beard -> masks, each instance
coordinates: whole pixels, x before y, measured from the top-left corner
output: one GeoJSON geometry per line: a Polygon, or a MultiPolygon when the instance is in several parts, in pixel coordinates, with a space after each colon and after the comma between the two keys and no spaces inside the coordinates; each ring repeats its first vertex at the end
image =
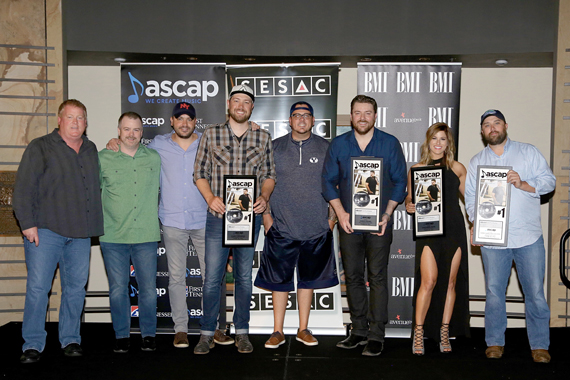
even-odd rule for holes
{"type": "Polygon", "coordinates": [[[228,112],[231,118],[238,123],[244,123],[248,121],[251,115],[251,112],[247,112],[246,110],[245,114],[241,115],[237,114],[236,110],[228,110],[228,112]]]}
{"type": "Polygon", "coordinates": [[[357,134],[364,135],[367,133],[373,128],[374,128],[374,123],[366,123],[365,125],[361,125],[357,122],[358,123],[353,123],[353,128],[357,134]]]}
{"type": "Polygon", "coordinates": [[[503,130],[503,132],[497,132],[497,134],[493,136],[489,135],[490,136],[484,136],[484,141],[489,145],[499,145],[503,143],[506,139],[507,138],[507,134],[506,130],[503,130]]]}

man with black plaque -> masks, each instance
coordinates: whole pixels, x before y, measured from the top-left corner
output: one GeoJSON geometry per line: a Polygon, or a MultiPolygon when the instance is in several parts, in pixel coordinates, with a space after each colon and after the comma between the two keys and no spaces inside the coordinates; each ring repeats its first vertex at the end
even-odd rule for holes
{"type": "Polygon", "coordinates": [[[375,176],[375,172],[374,171],[370,171],[370,175],[366,180],[366,186],[368,194],[369,194],[373,195],[376,194],[376,190],[378,183],[378,182],[375,176]]]}
{"type": "Polygon", "coordinates": [[[438,196],[440,191],[438,185],[437,187],[436,180],[434,179],[431,180],[431,185],[429,186],[427,190],[429,199],[431,202],[435,202],[438,200],[438,196]]]}
{"type": "Polygon", "coordinates": [[[337,347],[349,349],[366,344],[362,354],[366,356],[376,356],[382,353],[385,332],[385,325],[388,320],[387,306],[388,302],[387,269],[392,233],[391,215],[398,204],[403,201],[407,193],[406,189],[407,183],[406,163],[399,141],[393,136],[374,128],[377,112],[377,104],[373,98],[363,95],[358,95],[351,101],[351,115],[352,131],[335,138],[329,146],[323,170],[323,196],[333,206],[338,218],[340,247],[345,273],[347,294],[353,330],[348,338],[338,343],[337,347]],[[350,222],[350,214],[352,210],[352,178],[351,157],[370,157],[383,158],[381,205],[382,215],[378,233],[355,233],[350,222]],[[364,274],[365,262],[368,268],[368,279],[370,286],[370,302],[368,298],[364,274]]]}
{"type": "MultiPolygon", "coordinates": [[[[507,172],[507,183],[511,184],[508,226],[508,243],[507,247],[489,246],[482,246],[481,249],[486,279],[485,336],[487,345],[486,358],[498,359],[503,356],[507,323],[505,296],[513,260],[517,268],[518,277],[524,294],[527,330],[533,361],[540,363],[550,362],[549,345],[549,326],[550,312],[544,295],[545,251],[540,218],[540,196],[554,191],[556,179],[542,154],[534,145],[512,141],[507,136],[508,125],[503,114],[497,110],[488,110],[481,116],[481,133],[488,146],[471,159],[467,176],[465,194],[466,208],[470,221],[474,222],[477,177],[476,179],[477,165],[496,166],[511,166],[512,170],[507,172]]],[[[473,242],[473,227],[470,234],[473,242]]]]}
{"type": "Polygon", "coordinates": [[[313,108],[309,103],[301,101],[292,105],[290,112],[291,133],[277,139],[273,142],[276,172],[279,179],[271,199],[271,210],[264,212],[263,216],[266,235],[264,248],[255,286],[272,291],[274,322],[274,331],[265,344],[265,348],[276,348],[285,343],[283,327],[289,292],[295,289],[293,280],[296,267],[298,271],[297,286],[297,301],[299,313],[299,328],[295,339],[308,346],[318,346],[318,341],[307,328],[314,289],[327,288],[338,284],[334,254],[332,232],[336,219],[334,213],[329,214],[329,206],[321,194],[321,177],[323,164],[329,143],[326,140],[311,133],[314,122],[313,108]]]}
{"type": "Polygon", "coordinates": [[[21,363],[34,363],[40,360],[46,341],[45,321],[50,292],[55,271],[59,264],[62,290],[61,305],[59,309],[59,338],[64,354],[69,357],[82,356],[80,326],[85,296],[85,288],[88,280],[91,237],[102,235],[104,230],[100,191],[98,159],[96,146],[84,135],[87,125],[86,106],[76,99],[69,99],[60,104],[58,112],[58,127],[49,134],[35,139],[27,146],[19,166],[14,189],[13,208],[23,233],[26,264],[28,270],[22,332],[24,342],[22,355],[20,359],[21,363]]]}
{"type": "MultiPolygon", "coordinates": [[[[207,354],[214,345],[214,336],[219,308],[222,280],[225,273],[229,250],[223,246],[223,218],[226,211],[224,175],[257,175],[257,192],[253,210],[257,214],[255,218],[254,245],[257,240],[261,218],[275,184],[275,168],[273,160],[273,151],[270,134],[263,129],[253,130],[249,120],[254,106],[254,92],[247,85],[242,84],[233,87],[229,95],[228,106],[229,118],[225,123],[212,126],[205,131],[199,145],[194,168],[194,182],[208,204],[208,211],[206,225],[206,272],[203,291],[203,307],[204,313],[201,319],[201,333],[200,340],[194,350],[194,354],[207,354]]],[[[235,304],[233,321],[236,329],[235,343],[240,353],[251,353],[254,349],[248,338],[249,328],[250,304],[252,292],[252,265],[255,247],[233,247],[235,288],[234,292],[235,304]]]]}
{"type": "Polygon", "coordinates": [[[242,196],[241,194],[239,198],[240,209],[243,211],[248,211],[251,200],[250,195],[249,197],[248,192],[246,188],[245,190],[244,188],[242,196]]]}

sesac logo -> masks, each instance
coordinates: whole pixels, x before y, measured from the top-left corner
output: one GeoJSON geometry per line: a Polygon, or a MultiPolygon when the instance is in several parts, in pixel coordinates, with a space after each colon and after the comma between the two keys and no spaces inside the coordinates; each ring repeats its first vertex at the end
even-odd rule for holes
{"type": "Polygon", "coordinates": [[[414,289],[414,277],[392,277],[392,292],[391,297],[412,297],[414,289]]]}
{"type": "Polygon", "coordinates": [[[138,291],[134,286],[129,284],[130,290],[129,295],[131,298],[137,296],[138,296],[139,291],[138,293],[138,291]]]}
{"type": "MultiPolygon", "coordinates": [[[[137,103],[143,94],[148,97],[147,102],[151,103],[155,103],[154,98],[174,96],[180,98],[190,97],[195,99],[184,99],[185,102],[192,103],[200,103],[208,100],[208,97],[213,97],[219,94],[219,87],[218,83],[212,80],[208,81],[202,81],[192,80],[188,81],[182,80],[177,80],[173,82],[168,80],[164,80],[159,82],[155,80],[146,81],[146,86],[129,72],[128,73],[129,77],[134,93],[127,98],[130,103],[137,103]],[[140,93],[138,90],[140,87],[140,93]]],[[[179,103],[176,101],[163,101],[166,99],[159,99],[158,103],[179,103]]]]}
{"type": "Polygon", "coordinates": [[[130,277],[135,277],[135,272],[134,265],[130,265],[130,277]]]}
{"type": "Polygon", "coordinates": [[[327,75],[321,76],[286,76],[264,77],[242,77],[236,78],[236,85],[246,84],[253,89],[256,97],[296,96],[311,95],[311,96],[326,95],[331,95],[331,77],[327,75]]]}
{"type": "Polygon", "coordinates": [[[130,316],[133,317],[139,317],[139,309],[138,305],[132,305],[131,307],[131,311],[130,316]]]}

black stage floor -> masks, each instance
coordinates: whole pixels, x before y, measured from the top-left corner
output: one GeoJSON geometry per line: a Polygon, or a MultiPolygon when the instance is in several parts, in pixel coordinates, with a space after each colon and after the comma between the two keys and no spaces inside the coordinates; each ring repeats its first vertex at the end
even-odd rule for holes
{"type": "Polygon", "coordinates": [[[553,358],[550,364],[537,364],[532,362],[525,329],[508,329],[506,337],[507,341],[505,355],[501,360],[490,360],[485,358],[484,330],[480,328],[471,329],[472,335],[470,339],[462,338],[452,341],[453,350],[452,354],[440,354],[434,341],[427,341],[425,357],[412,356],[410,339],[386,339],[384,352],[379,357],[369,358],[361,355],[362,347],[351,350],[338,349],[334,345],[342,338],[331,336],[319,336],[319,346],[307,347],[296,341],[293,336],[287,336],[286,344],[275,350],[264,349],[263,345],[268,336],[252,335],[251,340],[254,346],[253,354],[239,354],[234,346],[217,346],[207,355],[194,355],[191,350],[198,340],[198,336],[189,336],[191,348],[178,350],[172,346],[173,335],[161,335],[157,337],[158,352],[140,352],[140,335],[132,336],[132,347],[128,354],[113,354],[113,334],[111,324],[95,323],[82,324],[83,347],[86,355],[81,358],[70,358],[64,357],[57,341],[57,323],[47,323],[48,342],[40,363],[23,365],[18,362],[21,351],[21,323],[12,322],[0,328],[0,379],[102,379],[106,380],[123,379],[256,379],[402,379],[406,380],[425,379],[483,379],[487,380],[504,379],[524,380],[529,379],[570,379],[570,328],[552,328],[550,352],[553,358]]]}

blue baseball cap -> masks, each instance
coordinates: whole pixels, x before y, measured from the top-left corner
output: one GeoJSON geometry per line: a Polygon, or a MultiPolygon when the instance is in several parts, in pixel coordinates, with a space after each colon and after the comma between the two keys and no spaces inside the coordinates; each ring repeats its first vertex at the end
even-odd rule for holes
{"type": "Polygon", "coordinates": [[[183,114],[185,114],[189,116],[192,120],[196,118],[196,113],[195,109],[190,103],[182,102],[175,105],[172,112],[172,116],[177,118],[178,117],[183,114]]]}
{"type": "Polygon", "coordinates": [[[310,104],[304,101],[300,101],[295,103],[291,106],[290,113],[291,116],[295,110],[303,109],[309,111],[311,115],[314,115],[313,108],[310,104]]]}
{"type": "Polygon", "coordinates": [[[494,116],[502,120],[506,123],[506,119],[505,118],[501,111],[492,109],[488,110],[481,116],[481,125],[482,125],[485,119],[490,116],[494,116]]]}

